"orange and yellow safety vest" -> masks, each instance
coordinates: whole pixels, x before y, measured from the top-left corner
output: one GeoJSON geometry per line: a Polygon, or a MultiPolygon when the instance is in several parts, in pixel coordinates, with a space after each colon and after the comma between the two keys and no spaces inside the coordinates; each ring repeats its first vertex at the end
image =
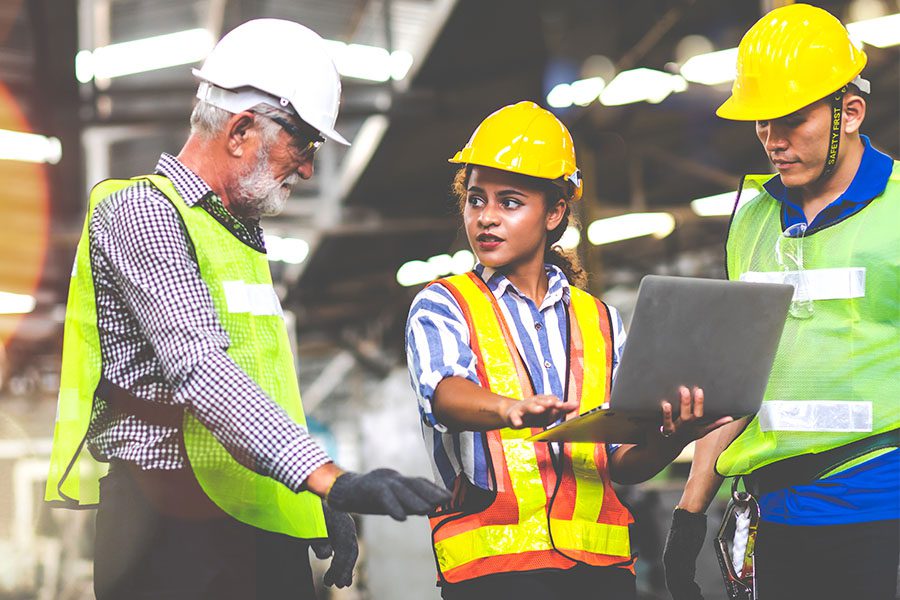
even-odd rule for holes
{"type": "MultiPolygon", "coordinates": [[[[603,443],[565,443],[555,467],[547,443],[526,441],[537,429],[506,429],[486,431],[485,435],[497,493],[489,507],[473,514],[464,510],[442,512],[431,518],[432,534],[440,581],[455,583],[494,573],[548,569],[569,569],[580,563],[596,566],[620,566],[633,570],[628,527],[634,519],[614,494],[607,469],[607,453],[603,443]]],[[[534,393],[530,379],[494,295],[474,272],[435,281],[432,285],[442,285],[454,296],[467,321],[481,387],[503,396],[522,399],[534,393]]],[[[607,306],[589,294],[573,287],[568,311],[570,323],[568,396],[580,402],[579,414],[595,408],[609,399],[612,358],[612,343],[607,306]]]]}

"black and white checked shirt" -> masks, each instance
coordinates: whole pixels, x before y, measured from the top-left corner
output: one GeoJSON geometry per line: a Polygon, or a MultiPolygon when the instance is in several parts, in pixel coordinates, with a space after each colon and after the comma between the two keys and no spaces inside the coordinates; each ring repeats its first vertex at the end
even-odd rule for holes
{"type": "MultiPolygon", "coordinates": [[[[146,180],[137,183],[102,200],[95,209],[89,226],[91,262],[96,294],[103,377],[153,408],[154,403],[181,405],[206,426],[239,462],[298,491],[312,471],[331,460],[316,442],[274,402],[228,357],[229,337],[216,317],[212,297],[201,277],[193,249],[175,206],[146,180]]],[[[119,459],[137,464],[143,469],[173,470],[185,467],[181,428],[150,423],[97,397],[88,435],[89,450],[100,460],[119,459]]],[[[163,153],[155,172],[170,179],[188,206],[198,205],[217,219],[228,232],[253,248],[264,251],[263,235],[257,221],[241,221],[232,216],[207,184],[174,157],[163,153]]]]}

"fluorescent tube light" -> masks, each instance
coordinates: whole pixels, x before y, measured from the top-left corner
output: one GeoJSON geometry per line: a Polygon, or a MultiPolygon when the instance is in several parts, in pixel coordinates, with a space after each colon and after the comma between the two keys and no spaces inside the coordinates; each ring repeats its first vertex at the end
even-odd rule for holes
{"type": "Polygon", "coordinates": [[[342,76],[379,82],[385,82],[392,78],[396,80],[401,80],[406,76],[413,62],[413,56],[407,51],[396,51],[390,54],[384,48],[359,44],[346,44],[342,42],[333,40],[325,40],[330,53],[339,72],[342,76]]]}
{"type": "Polygon", "coordinates": [[[597,220],[590,224],[587,230],[588,240],[595,245],[600,245],[648,235],[661,239],[667,236],[675,229],[675,219],[671,214],[662,212],[654,213],[633,213],[597,220]]]}
{"type": "Polygon", "coordinates": [[[443,254],[433,256],[426,261],[416,260],[405,263],[397,270],[396,279],[400,285],[407,287],[429,282],[450,274],[460,274],[468,272],[475,266],[475,256],[468,250],[460,250],[453,255],[443,254]]]}
{"type": "Polygon", "coordinates": [[[692,211],[699,216],[703,217],[716,216],[726,216],[731,214],[734,207],[734,203],[737,191],[730,191],[694,200],[690,203],[692,211]]]}
{"type": "Polygon", "coordinates": [[[29,133],[0,129],[0,160],[15,160],[28,162],[57,164],[61,158],[62,154],[61,144],[58,138],[29,133]]]}
{"type": "Polygon", "coordinates": [[[853,39],[876,47],[883,48],[900,44],[900,13],[889,15],[848,24],[847,28],[853,39]]]}
{"type": "Polygon", "coordinates": [[[565,250],[572,250],[578,247],[581,240],[581,233],[577,227],[572,226],[568,226],[557,244],[565,250]]]}
{"type": "Polygon", "coordinates": [[[434,266],[425,261],[415,260],[403,264],[398,270],[396,276],[396,280],[401,286],[408,287],[428,282],[434,279],[434,266]]]}
{"type": "Polygon", "coordinates": [[[547,102],[550,107],[557,108],[567,108],[573,105],[573,95],[571,85],[567,83],[561,83],[553,87],[547,96],[547,102]]]}
{"type": "MultiPolygon", "coordinates": [[[[116,77],[202,61],[214,47],[216,41],[208,30],[200,28],[105,46],[92,50],[79,51],[75,58],[76,79],[84,84],[94,79],[110,79],[116,77]]],[[[340,74],[344,76],[375,81],[399,80],[405,77],[414,61],[411,53],[401,50],[390,53],[379,47],[325,40],[340,74]]]]}
{"type": "Polygon", "coordinates": [[[0,291],[0,314],[23,314],[32,312],[36,304],[35,298],[33,296],[0,291]]]}
{"type": "Polygon", "coordinates": [[[79,81],[86,83],[94,79],[107,79],[180,65],[194,63],[203,60],[214,46],[215,40],[207,29],[199,28],[100,47],[92,51],[80,51],[76,57],[76,75],[79,81]]]}
{"type": "Polygon", "coordinates": [[[698,55],[688,59],[680,69],[680,73],[687,81],[707,85],[715,85],[734,80],[736,73],[737,58],[738,48],[733,48],[698,55]]]}
{"type": "Polygon", "coordinates": [[[300,264],[306,259],[309,253],[309,244],[304,240],[296,238],[283,238],[277,235],[265,234],[265,241],[268,260],[282,262],[289,264],[300,264]]]}
{"type": "Polygon", "coordinates": [[[644,101],[652,103],[659,103],[674,92],[681,92],[687,89],[687,83],[683,77],[656,70],[644,68],[639,68],[619,73],[602,91],[599,96],[601,103],[607,106],[615,106],[644,101]]]}
{"type": "Polygon", "coordinates": [[[570,87],[573,103],[582,106],[587,106],[597,99],[604,88],[606,84],[604,79],[600,77],[593,77],[573,82],[570,87]]]}

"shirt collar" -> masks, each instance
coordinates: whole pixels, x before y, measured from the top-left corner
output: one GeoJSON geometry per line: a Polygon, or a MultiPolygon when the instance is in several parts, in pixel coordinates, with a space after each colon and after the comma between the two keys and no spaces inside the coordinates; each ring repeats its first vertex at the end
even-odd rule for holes
{"type": "Polygon", "coordinates": [[[188,207],[192,207],[205,197],[214,193],[207,183],[198,175],[182,163],[174,156],[163,152],[156,166],[156,172],[168,178],[172,183],[179,195],[188,207]]]}
{"type": "MultiPolygon", "coordinates": [[[[563,271],[557,266],[545,263],[544,267],[548,278],[548,290],[541,305],[540,310],[562,301],[568,306],[570,298],[570,285],[563,271]]],[[[478,262],[474,268],[475,273],[481,277],[498,301],[508,292],[520,298],[526,298],[506,276],[503,272],[485,266],[478,262]]]]}
{"type": "MultiPolygon", "coordinates": [[[[864,203],[869,201],[882,193],[886,187],[893,168],[893,159],[872,146],[869,138],[865,135],[859,135],[864,145],[864,151],[856,174],[848,187],[834,202],[864,203]]],[[[774,198],[799,210],[799,201],[795,190],[786,188],[781,179],[780,175],[776,175],[763,185],[767,192],[774,198]]]]}

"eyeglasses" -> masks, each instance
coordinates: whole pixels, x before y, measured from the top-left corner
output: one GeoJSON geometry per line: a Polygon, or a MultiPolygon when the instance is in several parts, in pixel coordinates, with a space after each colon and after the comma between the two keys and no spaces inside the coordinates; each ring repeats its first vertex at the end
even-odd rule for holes
{"type": "Polygon", "coordinates": [[[311,137],[309,133],[304,133],[300,128],[286,119],[276,115],[265,114],[261,112],[251,111],[254,114],[267,118],[280,126],[290,137],[292,141],[292,147],[296,150],[298,160],[302,160],[311,156],[327,141],[318,133],[311,137]]]}
{"type": "Polygon", "coordinates": [[[807,228],[807,223],[797,223],[786,228],[776,241],[775,252],[777,262],[784,272],[784,283],[794,285],[795,291],[788,313],[795,318],[806,319],[812,316],[814,311],[813,301],[810,296],[810,288],[807,274],[804,269],[803,250],[803,241],[807,228]]]}

